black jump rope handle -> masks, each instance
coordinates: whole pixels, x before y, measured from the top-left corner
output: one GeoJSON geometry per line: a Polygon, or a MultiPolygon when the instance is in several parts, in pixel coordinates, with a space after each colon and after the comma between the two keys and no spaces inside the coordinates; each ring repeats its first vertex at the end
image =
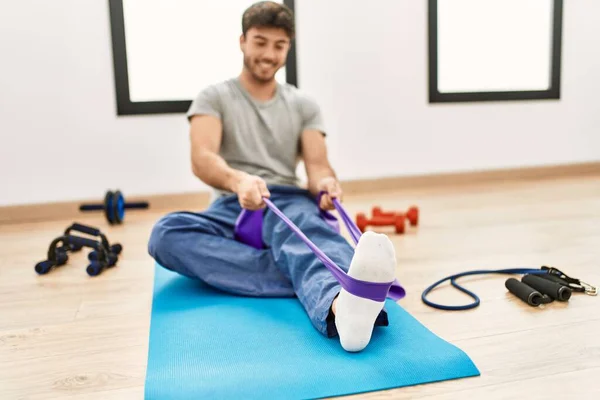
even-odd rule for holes
{"type": "Polygon", "coordinates": [[[571,296],[572,292],[570,288],[557,282],[552,281],[544,277],[528,274],[530,275],[526,275],[522,278],[522,282],[533,288],[537,289],[541,293],[546,294],[552,298],[552,299],[564,302],[569,300],[571,296]]]}
{"type": "Polygon", "coordinates": [[[534,289],[526,284],[514,278],[510,278],[506,280],[505,285],[508,290],[523,301],[528,304],[535,307],[539,306],[541,304],[546,304],[551,302],[552,300],[549,296],[543,295],[538,291],[534,289]]]}
{"type": "Polygon", "coordinates": [[[552,281],[543,277],[531,274],[523,276],[521,282],[514,278],[509,278],[505,284],[506,288],[512,293],[531,306],[537,307],[541,304],[547,304],[555,300],[565,302],[570,299],[572,292],[570,288],[557,282],[552,281]]]}

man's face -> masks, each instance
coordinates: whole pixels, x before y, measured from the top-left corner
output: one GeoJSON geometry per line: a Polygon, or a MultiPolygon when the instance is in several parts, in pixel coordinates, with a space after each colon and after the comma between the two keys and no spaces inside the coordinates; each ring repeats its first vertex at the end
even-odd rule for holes
{"type": "Polygon", "coordinates": [[[290,40],[285,31],[279,28],[254,27],[248,30],[245,37],[242,35],[240,42],[241,48],[244,55],[244,64],[246,68],[257,81],[266,83],[273,80],[277,71],[285,64],[290,45],[290,40]]]}

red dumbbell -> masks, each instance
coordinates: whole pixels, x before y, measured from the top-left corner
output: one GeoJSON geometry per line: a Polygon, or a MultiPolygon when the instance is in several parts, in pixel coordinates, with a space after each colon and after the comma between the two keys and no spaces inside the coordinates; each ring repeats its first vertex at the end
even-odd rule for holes
{"type": "Polygon", "coordinates": [[[401,234],[405,232],[405,220],[403,215],[379,216],[368,219],[364,213],[358,213],[356,219],[356,224],[363,234],[368,226],[395,226],[395,233],[401,234]]]}
{"type": "Polygon", "coordinates": [[[384,212],[381,207],[375,206],[372,210],[373,217],[390,217],[396,215],[401,215],[405,217],[405,218],[409,220],[411,226],[417,226],[419,219],[419,209],[415,206],[410,207],[405,213],[399,212],[384,212]]]}
{"type": "Polygon", "coordinates": [[[391,217],[396,215],[399,213],[393,212],[384,212],[381,207],[377,206],[374,206],[372,209],[372,213],[373,217],[391,217]]]}

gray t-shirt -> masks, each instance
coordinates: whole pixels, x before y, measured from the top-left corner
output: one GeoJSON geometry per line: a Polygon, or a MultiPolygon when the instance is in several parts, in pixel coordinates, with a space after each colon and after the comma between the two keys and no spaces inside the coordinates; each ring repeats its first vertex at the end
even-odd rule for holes
{"type": "MultiPolygon", "coordinates": [[[[325,136],[325,129],[320,108],[314,100],[292,85],[278,83],[275,96],[270,101],[262,102],[252,99],[237,77],[208,86],[203,89],[192,102],[187,114],[188,120],[194,115],[212,115],[221,119],[223,131],[220,154],[230,167],[261,177],[269,184],[288,185],[298,186],[299,182],[296,174],[296,170],[300,157],[300,142],[302,131],[309,129],[320,130],[325,136]]],[[[213,199],[217,196],[231,193],[215,189],[213,199]]]]}

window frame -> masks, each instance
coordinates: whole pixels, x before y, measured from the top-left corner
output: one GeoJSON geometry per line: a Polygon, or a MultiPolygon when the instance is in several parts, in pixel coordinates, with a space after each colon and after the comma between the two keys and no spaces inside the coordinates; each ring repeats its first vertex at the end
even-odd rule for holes
{"type": "MultiPolygon", "coordinates": [[[[166,100],[135,102],[131,100],[130,93],[126,43],[125,34],[123,0],[109,0],[109,8],[112,42],[114,78],[117,111],[117,115],[163,114],[170,113],[186,113],[190,106],[193,99],[185,100],[166,100]]],[[[286,82],[294,86],[298,86],[297,71],[297,61],[295,40],[292,40],[286,63],[286,82]]],[[[294,0],[285,0],[282,2],[294,12],[294,0]]]]}
{"type": "Polygon", "coordinates": [[[429,103],[468,102],[497,101],[554,99],[560,99],[561,67],[562,28],[563,10],[563,0],[553,0],[553,16],[551,70],[551,83],[549,89],[545,90],[505,91],[471,92],[440,92],[438,85],[438,51],[437,47],[438,39],[437,25],[438,19],[438,0],[429,0],[428,7],[429,77],[429,103]]]}

